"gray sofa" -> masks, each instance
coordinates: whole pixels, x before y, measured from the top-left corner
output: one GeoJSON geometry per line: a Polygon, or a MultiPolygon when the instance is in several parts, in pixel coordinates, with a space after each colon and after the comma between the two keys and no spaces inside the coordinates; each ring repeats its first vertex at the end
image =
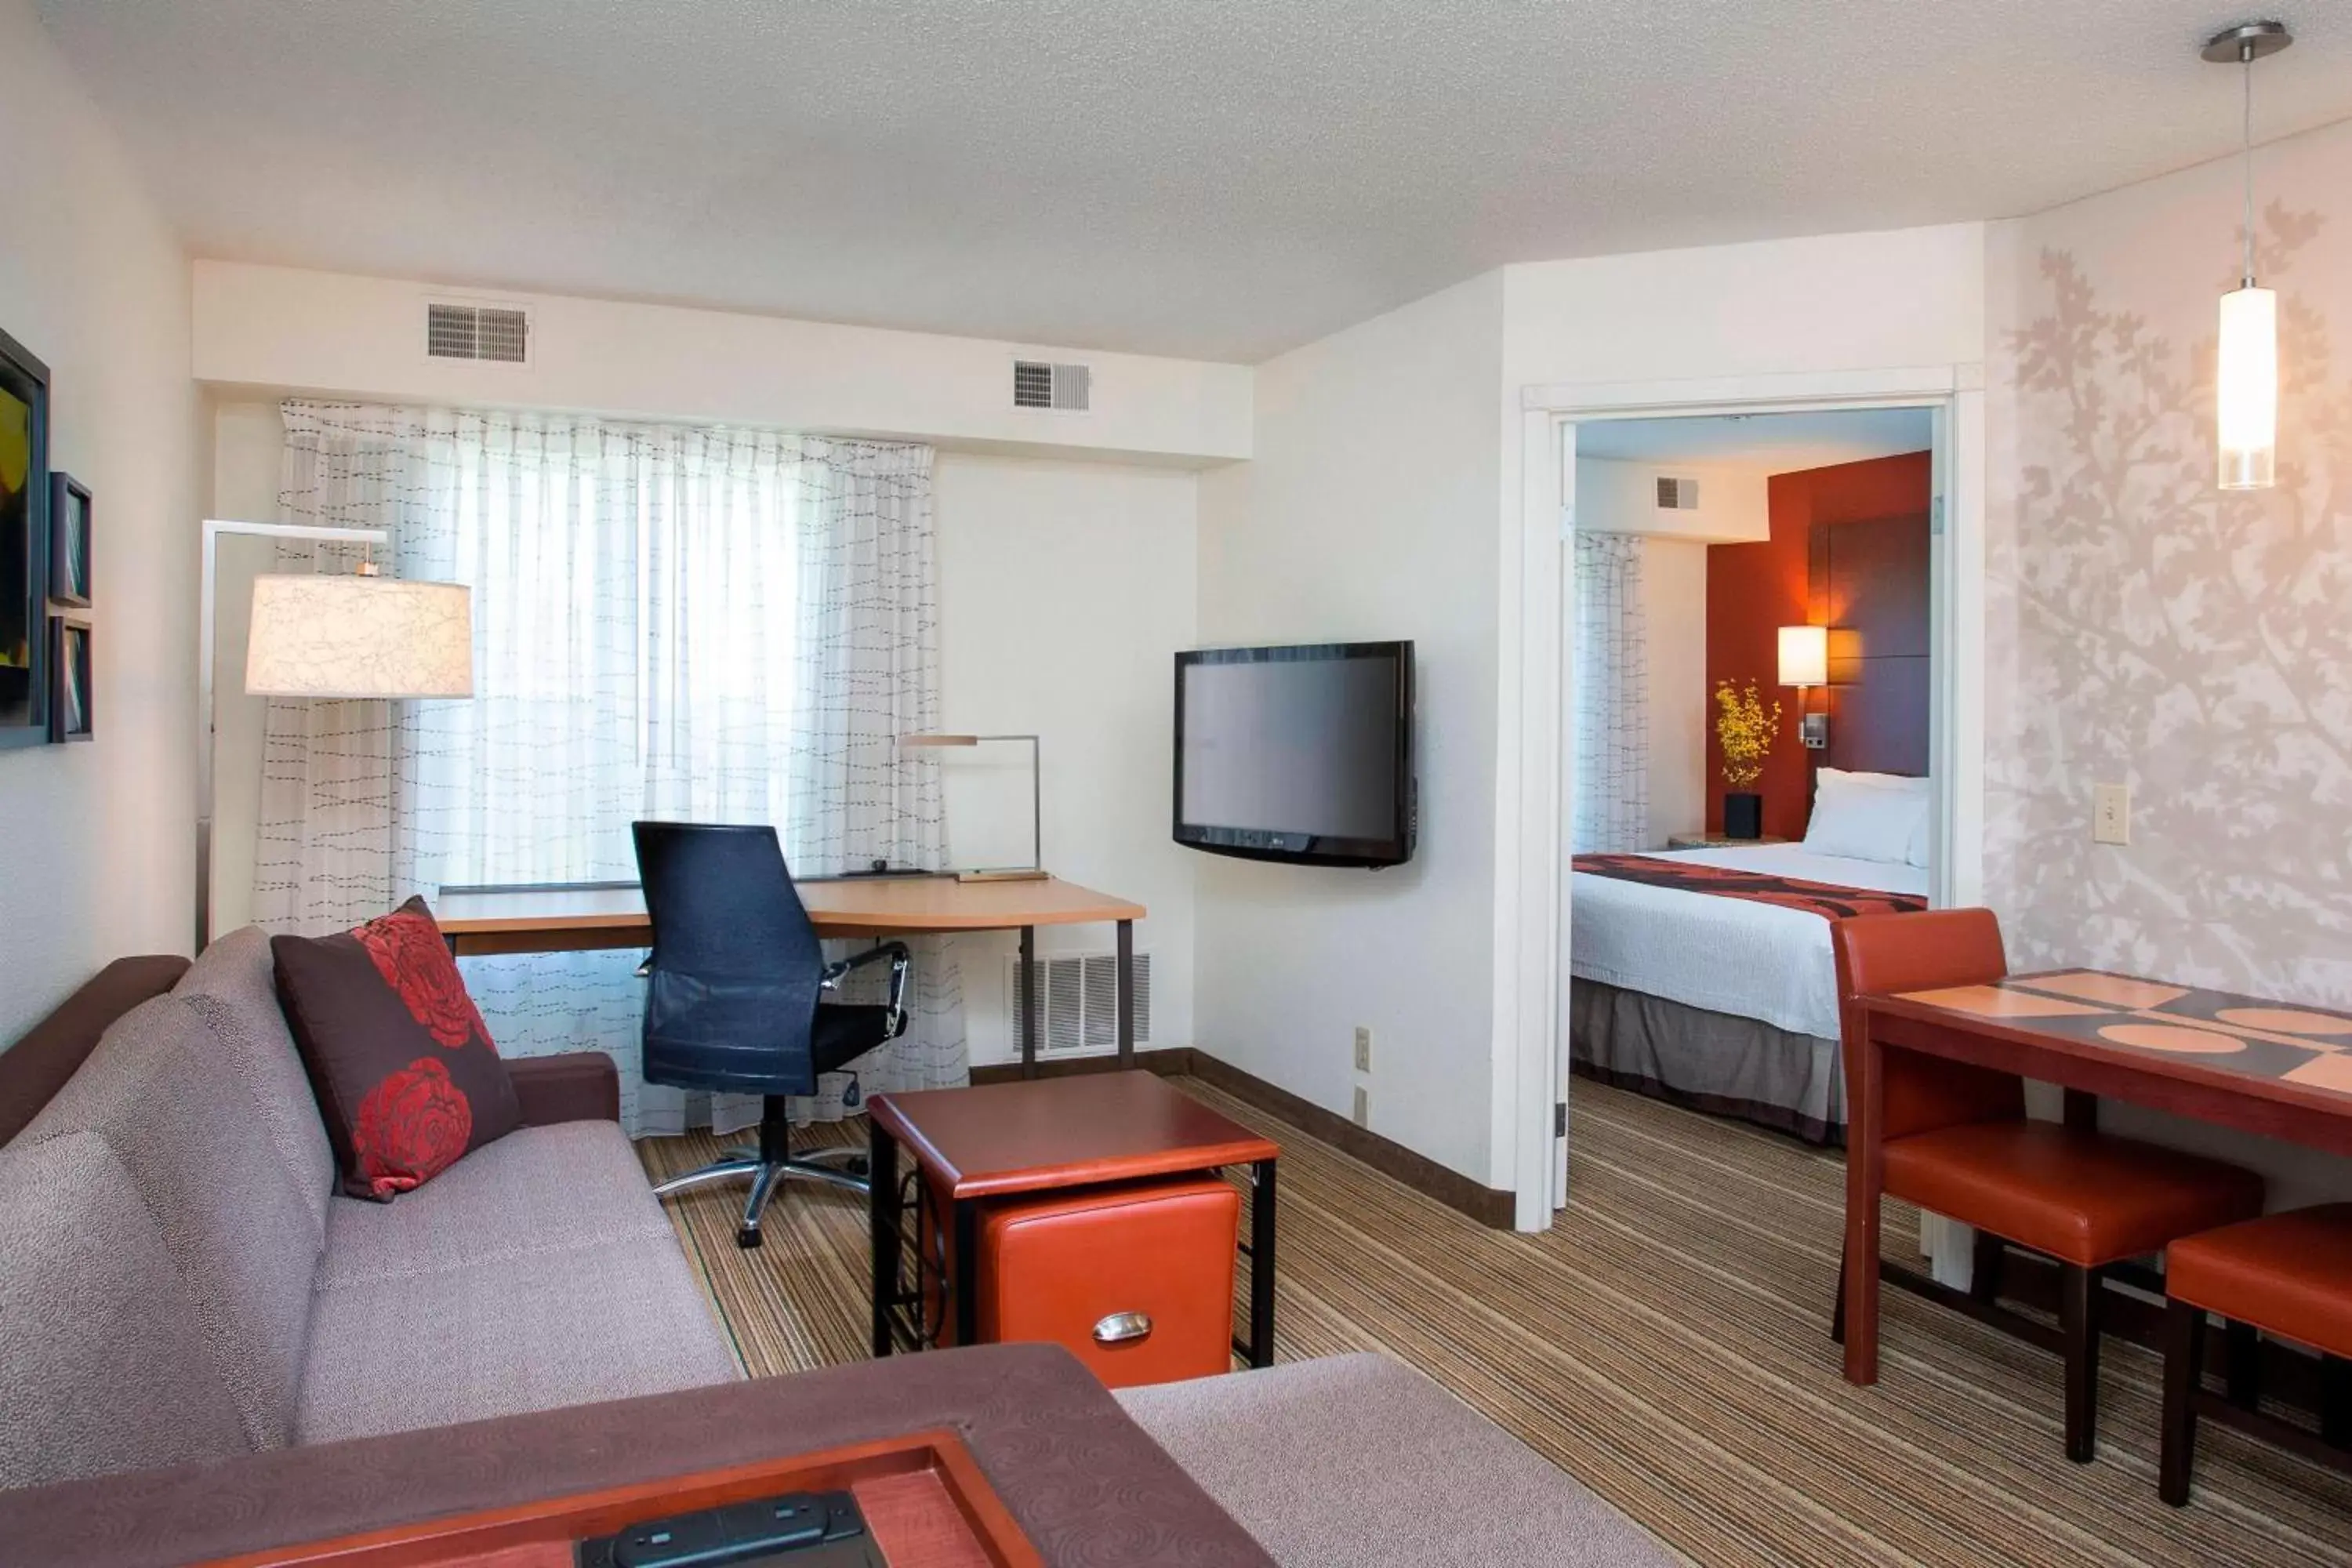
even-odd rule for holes
{"type": "Polygon", "coordinates": [[[251,929],[219,941],[196,960],[118,960],[0,1059],[0,1558],[104,1568],[156,1568],[939,1426],[959,1431],[1048,1563],[1290,1565],[1566,1563],[1634,1568],[1672,1560],[1636,1526],[1422,1374],[1378,1356],[1342,1357],[1108,1395],[1067,1352],[1046,1346],[985,1346],[748,1382],[619,1125],[612,1064],[594,1053],[509,1062],[525,1125],[385,1206],[337,1195],[330,1146],[276,995],[267,939],[251,929]]]}
{"type": "Polygon", "coordinates": [[[604,1058],[514,1064],[528,1124],[388,1206],[338,1195],[328,1140],[275,993],[268,939],[251,928],[214,942],[170,989],[124,1012],[0,1153],[0,1489],[203,1460],[733,1381],[742,1370],[621,1131],[593,1081],[604,1058]]]}

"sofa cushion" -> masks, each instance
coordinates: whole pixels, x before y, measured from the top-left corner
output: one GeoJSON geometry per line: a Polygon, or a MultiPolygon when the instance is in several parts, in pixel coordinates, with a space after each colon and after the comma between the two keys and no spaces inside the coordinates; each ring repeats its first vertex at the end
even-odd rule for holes
{"type": "Polygon", "coordinates": [[[78,1132],[0,1151],[0,1489],[231,1456],[249,1452],[236,1405],[201,1338],[173,1260],[131,1177],[102,1136],[78,1132]]]}
{"type": "Polygon", "coordinates": [[[224,1054],[246,1078],[256,1095],[263,1122],[280,1162],[311,1215],[316,1245],[323,1246],[328,1201],[335,1184],[333,1154],[297,1048],[278,998],[269,938],[258,926],[249,926],[210,942],[173,990],[211,1025],[224,1054]]]}
{"type": "Polygon", "coordinates": [[[676,1251],[677,1241],[626,1135],[612,1121],[579,1121],[520,1129],[453,1166],[430,1184],[387,1205],[338,1196],[331,1200],[327,1247],[319,1268],[318,1289],[329,1290],[610,1241],[652,1239],[676,1251]]]}
{"type": "Polygon", "coordinates": [[[550,1251],[520,1253],[401,1279],[396,1289],[368,1281],[326,1290],[317,1297],[296,1431],[298,1444],[328,1442],[734,1381],[743,1373],[674,1237],[666,1232],[550,1251]]]}
{"type": "Polygon", "coordinates": [[[79,1131],[102,1136],[132,1179],[180,1278],[200,1335],[236,1400],[247,1439],[255,1447],[277,1447],[288,1440],[308,1323],[316,1252],[309,1213],[279,1160],[251,1085],[240,1072],[224,1070],[220,1039],[185,1001],[165,994],[141,1005],[110,1026],[81,1068],[20,1136],[26,1143],[79,1131]]]}
{"type": "Polygon", "coordinates": [[[1359,1354],[1118,1392],[1121,1405],[1286,1568],[1410,1563],[1426,1568],[1538,1563],[1588,1568],[1659,1568],[1676,1560],[1641,1528],[1425,1375],[1378,1354],[1359,1354]]]}
{"type": "Polygon", "coordinates": [[[424,1184],[470,1152],[493,1142],[520,1124],[516,1095],[488,1033],[423,899],[412,898],[398,910],[345,932],[317,939],[280,935],[271,938],[278,989],[337,1157],[345,1194],[383,1202],[424,1184]]]}

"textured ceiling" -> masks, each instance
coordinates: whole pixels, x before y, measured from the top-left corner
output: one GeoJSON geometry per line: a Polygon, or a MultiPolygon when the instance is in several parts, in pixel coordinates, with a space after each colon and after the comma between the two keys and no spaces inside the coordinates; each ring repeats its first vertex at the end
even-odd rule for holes
{"type": "Polygon", "coordinates": [[[1779,473],[1928,449],[1932,442],[1932,416],[1927,409],[1886,409],[1706,417],[1664,418],[1583,422],[1576,426],[1578,456],[1655,463],[1739,462],[1779,473]]]}
{"type": "MultiPolygon", "coordinates": [[[[2197,61],[2197,40],[2237,14],[2234,0],[1649,0],[1638,8],[1591,0],[40,0],[43,17],[112,116],[197,252],[487,285],[651,298],[1025,341],[1255,361],[1502,262],[2018,214],[2226,153],[2237,132],[2234,74],[2197,61]]],[[[2259,72],[2261,126],[2270,135],[2352,115],[2352,5],[2292,0],[2272,7],[2305,37],[2259,72]]]]}

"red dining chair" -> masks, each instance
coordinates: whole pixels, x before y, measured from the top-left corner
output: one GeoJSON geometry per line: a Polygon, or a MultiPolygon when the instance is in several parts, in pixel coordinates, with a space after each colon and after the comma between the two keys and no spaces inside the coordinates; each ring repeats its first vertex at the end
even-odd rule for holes
{"type": "MultiPolygon", "coordinates": [[[[2065,1448],[2070,1460],[2089,1462],[2095,1451],[2099,1300],[2107,1267],[2159,1249],[2173,1239],[2261,1213],[2263,1184],[2252,1172],[2155,1145],[2026,1117],[2022,1081],[2014,1074],[1890,1048],[1881,1052],[1883,1192],[2057,1262],[2060,1271],[2060,1326],[2054,1342],[2064,1362],[2065,1448]]],[[[1864,1094],[1860,997],[2000,981],[2009,973],[1997,919],[1988,909],[1850,917],[1832,923],[1849,1106],[1864,1094]]],[[[2001,1312],[2005,1326],[2038,1342],[2052,1343],[2047,1329],[2001,1312]]],[[[1843,1340],[1844,1270],[1856,1261],[1842,1258],[1834,1337],[1843,1340]]],[[[2000,1250],[1979,1247],[1979,1267],[1998,1264],[2000,1250]]]]}
{"type": "Polygon", "coordinates": [[[2246,1411],[2232,1417],[2270,1440],[2340,1468],[2352,1468],[2352,1204],[2338,1203],[2273,1215],[2176,1239],[2166,1250],[2165,1376],[2159,1491],[2165,1502],[2179,1507],[2189,1501],[2197,1423],[2201,1411],[2220,1408],[2200,1384],[2207,1314],[2321,1351],[2322,1450],[2313,1452],[2308,1434],[2258,1415],[2259,1389],[2246,1388],[2246,1411]]]}

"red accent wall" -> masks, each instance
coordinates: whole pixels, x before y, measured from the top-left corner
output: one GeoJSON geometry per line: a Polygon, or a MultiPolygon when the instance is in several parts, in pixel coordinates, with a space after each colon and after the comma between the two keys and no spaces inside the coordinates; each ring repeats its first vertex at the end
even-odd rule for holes
{"type": "Polygon", "coordinates": [[[1922,452],[1773,476],[1769,481],[1769,538],[1763,542],[1709,546],[1707,561],[1708,829],[1720,830],[1724,794],[1720,753],[1713,726],[1713,691],[1727,678],[1744,687],[1752,678],[1768,706],[1777,698],[1783,709],[1780,738],[1759,780],[1749,787],[1764,796],[1763,832],[1773,837],[1801,837],[1811,807],[1811,760],[1798,739],[1796,691],[1777,687],[1777,628],[1810,621],[1812,527],[1918,514],[1928,509],[1932,486],[1930,453],[1922,452]]]}

